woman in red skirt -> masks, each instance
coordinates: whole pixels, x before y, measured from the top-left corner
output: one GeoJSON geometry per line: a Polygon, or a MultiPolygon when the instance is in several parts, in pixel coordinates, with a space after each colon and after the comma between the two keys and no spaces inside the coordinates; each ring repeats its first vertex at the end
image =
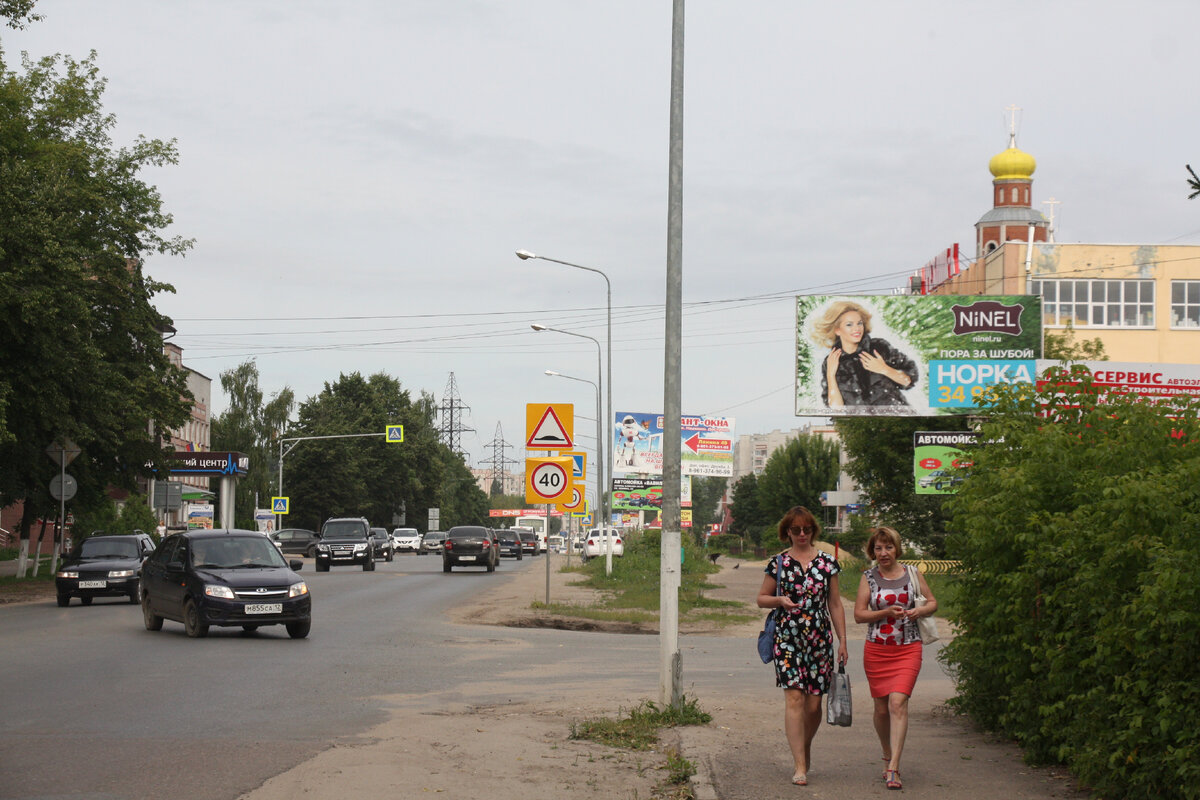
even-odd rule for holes
{"type": "Polygon", "coordinates": [[[934,614],[938,604],[919,570],[914,570],[927,603],[918,610],[914,603],[915,587],[911,585],[909,571],[898,560],[902,547],[899,534],[891,527],[873,528],[864,548],[868,559],[875,561],[875,566],[865,571],[859,585],[854,611],[855,622],[869,624],[864,649],[864,667],[874,704],[873,723],[880,740],[886,767],[884,778],[888,789],[902,789],[899,766],[908,724],[908,701],[921,668],[923,647],[917,624],[917,617],[934,614]]]}

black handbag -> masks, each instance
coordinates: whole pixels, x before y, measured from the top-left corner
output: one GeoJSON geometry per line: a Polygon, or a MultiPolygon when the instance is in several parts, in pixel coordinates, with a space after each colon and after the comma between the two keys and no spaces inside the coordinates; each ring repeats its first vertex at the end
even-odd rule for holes
{"type": "MultiPolygon", "coordinates": [[[[763,629],[759,634],[757,646],[759,655],[763,663],[770,663],[773,659],[777,624],[776,609],[772,609],[767,615],[763,629]]],[[[776,587],[776,597],[780,594],[782,562],[782,555],[777,556],[776,587]]]]}

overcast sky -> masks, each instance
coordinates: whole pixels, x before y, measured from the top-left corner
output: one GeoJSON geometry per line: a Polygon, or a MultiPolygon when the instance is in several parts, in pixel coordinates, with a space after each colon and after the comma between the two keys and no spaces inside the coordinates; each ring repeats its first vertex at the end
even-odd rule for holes
{"type": "MultiPolygon", "coordinates": [[[[662,412],[671,2],[666,1],[456,0],[234,1],[40,0],[44,20],[19,33],[0,28],[6,58],[97,52],[119,145],[141,135],[178,141],[180,164],[146,173],[176,220],[170,233],[197,239],[187,258],[150,256],[146,271],[177,288],[155,302],[175,323],[186,364],[213,379],[214,411],[225,409],[219,373],[254,358],[268,394],[289,385],[303,401],[346,372],[385,372],[441,401],[452,372],[465,405],[463,446],[479,467],[500,423],[510,458],[521,458],[526,402],[575,402],[581,443],[592,448],[593,387],[542,374],[549,369],[596,381],[596,346],[586,340],[529,329],[534,321],[604,340],[604,281],[591,273],[513,256],[519,248],[604,270],[613,281],[613,411],[662,412]]],[[[723,2],[695,0],[687,4],[684,154],[684,413],[735,417],[738,435],[807,423],[792,414],[795,293],[887,293],[940,250],[958,241],[973,256],[975,221],[992,206],[988,160],[1008,144],[1007,106],[1020,106],[1018,145],[1037,158],[1033,207],[1054,196],[1058,242],[1200,243],[1200,201],[1187,202],[1185,163],[1200,164],[1196,57],[1200,2],[1176,2],[723,2]]]]}

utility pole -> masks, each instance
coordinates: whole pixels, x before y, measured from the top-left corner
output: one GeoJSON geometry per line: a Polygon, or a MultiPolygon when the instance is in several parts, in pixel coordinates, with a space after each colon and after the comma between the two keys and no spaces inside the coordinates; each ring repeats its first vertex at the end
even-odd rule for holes
{"type": "Polygon", "coordinates": [[[459,396],[454,373],[450,372],[448,381],[439,410],[441,414],[440,439],[448,448],[466,462],[468,461],[461,444],[462,433],[467,432],[474,433],[475,429],[465,426],[462,421],[462,414],[464,410],[469,411],[470,407],[464,406],[459,396]]]}
{"type": "Polygon", "coordinates": [[[490,496],[491,486],[499,482],[501,494],[508,494],[505,478],[508,473],[506,467],[510,465],[516,466],[519,462],[515,459],[506,458],[506,450],[513,446],[503,439],[501,423],[497,422],[496,430],[494,436],[493,441],[484,446],[492,449],[492,455],[490,459],[481,463],[491,466],[491,475],[488,492],[490,496]]]}

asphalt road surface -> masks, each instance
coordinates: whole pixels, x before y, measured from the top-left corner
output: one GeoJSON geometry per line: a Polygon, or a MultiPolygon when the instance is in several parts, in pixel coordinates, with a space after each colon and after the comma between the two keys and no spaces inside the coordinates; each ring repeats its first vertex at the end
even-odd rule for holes
{"type": "Polygon", "coordinates": [[[467,688],[495,670],[536,673],[539,664],[558,656],[547,639],[560,631],[515,631],[517,638],[545,646],[496,648],[497,662],[478,663],[498,635],[510,639],[508,630],[447,626],[440,611],[450,604],[469,603],[473,593],[514,570],[544,569],[543,559],[504,560],[496,573],[464,568],[443,575],[440,557],[402,555],[369,573],[352,566],[317,574],[307,559],[302,573],[313,595],[313,628],[307,640],[291,640],[282,626],[265,627],[250,635],[239,628],[212,628],[207,639],[187,639],[181,624],[167,621],[160,632],[145,631],[139,607],[120,599],[97,598],[93,605],[59,608],[50,601],[0,608],[0,781],[0,798],[234,798],[319,752],[382,721],[387,714],[381,696],[398,693],[442,692],[460,685],[467,688]]]}

